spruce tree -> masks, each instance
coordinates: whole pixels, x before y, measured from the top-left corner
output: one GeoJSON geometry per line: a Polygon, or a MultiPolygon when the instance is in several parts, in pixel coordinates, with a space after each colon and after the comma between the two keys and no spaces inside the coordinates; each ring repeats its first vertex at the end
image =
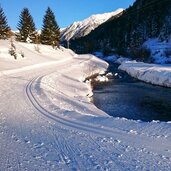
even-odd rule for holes
{"type": "Polygon", "coordinates": [[[21,13],[20,18],[20,20],[17,26],[17,28],[19,31],[20,32],[16,34],[16,39],[19,41],[24,42],[35,43],[36,41],[37,32],[36,31],[35,24],[31,15],[28,9],[26,8],[24,8],[21,13]]]}
{"type": "Polygon", "coordinates": [[[43,27],[41,31],[41,34],[40,39],[42,44],[50,45],[54,48],[55,47],[59,47],[60,35],[59,27],[55,19],[55,16],[51,9],[48,6],[48,8],[45,15],[43,19],[43,27]]]}
{"type": "Polygon", "coordinates": [[[10,28],[7,23],[7,20],[2,8],[1,7],[0,5],[0,39],[7,39],[8,38],[8,34],[10,30],[10,28]]]}

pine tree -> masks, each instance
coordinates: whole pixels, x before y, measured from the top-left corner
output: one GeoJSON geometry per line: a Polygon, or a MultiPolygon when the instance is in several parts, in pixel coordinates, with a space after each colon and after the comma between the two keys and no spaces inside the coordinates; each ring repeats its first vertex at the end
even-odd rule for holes
{"type": "Polygon", "coordinates": [[[19,41],[24,42],[35,43],[36,39],[37,32],[36,31],[35,24],[31,15],[30,14],[29,10],[26,8],[24,8],[21,13],[20,18],[20,20],[18,24],[17,28],[19,31],[20,32],[16,34],[16,39],[19,41]]]}
{"type": "Polygon", "coordinates": [[[0,39],[7,39],[8,38],[8,34],[10,30],[10,28],[7,23],[7,20],[2,8],[1,7],[0,5],[0,39]]]}
{"type": "Polygon", "coordinates": [[[42,44],[51,45],[52,45],[53,49],[55,47],[59,47],[60,35],[59,27],[55,19],[55,16],[51,9],[48,6],[48,8],[45,15],[43,19],[43,27],[41,31],[41,37],[40,35],[41,42],[42,44]]]}

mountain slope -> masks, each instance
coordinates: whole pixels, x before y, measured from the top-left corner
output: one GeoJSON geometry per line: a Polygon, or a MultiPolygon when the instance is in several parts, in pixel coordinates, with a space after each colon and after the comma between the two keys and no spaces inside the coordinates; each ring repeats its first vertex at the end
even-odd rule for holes
{"type": "Polygon", "coordinates": [[[113,12],[101,14],[93,15],[86,19],[82,21],[75,22],[66,28],[61,30],[61,39],[62,41],[67,40],[73,39],[77,38],[82,37],[89,34],[89,33],[100,25],[105,22],[112,17],[116,16],[117,15],[122,12],[123,12],[123,8],[122,10],[121,8],[113,12]]]}
{"type": "Polygon", "coordinates": [[[91,53],[95,51],[101,51],[108,54],[113,53],[119,53],[122,55],[133,56],[138,54],[137,51],[141,48],[144,43],[150,39],[156,38],[163,42],[163,41],[168,42],[171,37],[171,0],[165,0],[161,1],[159,0],[136,0],[134,4],[123,12],[121,16],[117,18],[111,19],[101,25],[93,31],[88,35],[82,38],[72,41],[70,47],[78,53],[91,53]]]}

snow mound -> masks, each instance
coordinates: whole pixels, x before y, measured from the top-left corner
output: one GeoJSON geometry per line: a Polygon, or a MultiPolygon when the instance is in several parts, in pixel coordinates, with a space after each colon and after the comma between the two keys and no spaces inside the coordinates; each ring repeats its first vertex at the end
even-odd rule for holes
{"type": "Polygon", "coordinates": [[[68,49],[61,47],[58,49],[54,49],[50,46],[42,45],[31,44],[18,42],[15,41],[13,42],[16,48],[17,59],[13,59],[15,58],[9,54],[10,45],[10,41],[6,40],[0,40],[0,64],[1,66],[0,71],[9,70],[17,69],[34,65],[34,66],[38,64],[39,65],[43,63],[52,62],[70,59],[76,57],[77,55],[72,51],[68,49]],[[64,58],[61,56],[65,56],[64,58]],[[23,54],[23,58],[22,56],[23,54]]]}
{"type": "Polygon", "coordinates": [[[141,62],[131,61],[127,61],[129,62],[123,62],[119,67],[119,69],[126,71],[128,74],[138,79],[146,82],[149,83],[156,85],[164,86],[167,87],[171,87],[171,65],[167,64],[163,65],[152,64],[148,64],[141,62]]]}
{"type": "Polygon", "coordinates": [[[99,75],[99,77],[98,75],[95,79],[95,81],[100,82],[108,82],[109,81],[108,77],[104,75],[104,76],[99,75]]]}
{"type": "Polygon", "coordinates": [[[121,57],[117,59],[116,59],[115,63],[122,64],[124,62],[130,61],[130,59],[129,58],[121,57]]]}
{"type": "MultiPolygon", "coordinates": [[[[104,112],[96,108],[90,101],[89,96],[90,98],[93,94],[90,84],[84,83],[83,80],[85,80],[87,76],[90,76],[99,73],[103,73],[107,70],[108,64],[92,55],[82,55],[74,59],[80,60],[81,58],[86,59],[85,61],[78,63],[80,64],[74,63],[76,64],[71,66],[67,69],[65,68],[57,72],[55,72],[42,78],[40,87],[44,92],[48,98],[49,99],[51,99],[52,103],[57,107],[65,111],[73,111],[74,118],[78,113],[78,115],[80,117],[79,115],[86,115],[98,117],[99,116],[108,116],[104,112]],[[57,94],[55,98],[54,100],[54,94],[57,94]],[[93,68],[90,69],[91,65],[93,68]]],[[[101,76],[99,79],[102,78],[101,76]]],[[[70,115],[71,117],[71,112],[70,115]]]]}

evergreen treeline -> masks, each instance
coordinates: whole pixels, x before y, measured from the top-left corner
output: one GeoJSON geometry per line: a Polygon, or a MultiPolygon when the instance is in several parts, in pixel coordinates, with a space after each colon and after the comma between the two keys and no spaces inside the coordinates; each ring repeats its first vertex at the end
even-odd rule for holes
{"type": "Polygon", "coordinates": [[[0,39],[7,39],[9,35],[10,31],[10,27],[8,25],[6,17],[3,10],[1,6],[0,7],[0,39]]]}
{"type": "Polygon", "coordinates": [[[72,49],[79,53],[91,53],[95,51],[102,51],[107,54],[115,52],[123,55],[131,52],[140,47],[144,42],[150,38],[158,38],[162,41],[167,40],[171,37],[171,0],[137,0],[133,5],[123,12],[121,16],[117,18],[111,19],[97,28],[88,35],[82,38],[74,40],[70,42],[72,49]]]}
{"type": "MultiPolygon", "coordinates": [[[[41,43],[47,45],[51,45],[53,48],[58,47],[59,47],[60,35],[60,31],[59,27],[55,18],[55,16],[51,9],[48,6],[48,8],[45,15],[43,19],[43,26],[40,34],[36,31],[35,22],[34,24],[33,18],[30,13],[28,9],[29,8],[24,8],[21,13],[19,19],[19,21],[17,27],[18,31],[15,35],[17,41],[24,42],[33,43],[37,43],[35,44],[41,43]]],[[[9,26],[8,25],[7,20],[2,8],[0,7],[0,39],[6,39],[13,35],[9,26]]]]}
{"type": "Polygon", "coordinates": [[[42,44],[51,45],[54,47],[59,47],[60,36],[60,32],[59,27],[56,21],[55,16],[51,9],[50,10],[49,6],[44,17],[43,22],[43,27],[41,33],[40,40],[42,44]]]}
{"type": "Polygon", "coordinates": [[[17,28],[19,32],[19,33],[16,34],[16,40],[19,41],[23,42],[36,43],[36,38],[37,34],[35,26],[35,24],[31,15],[28,9],[29,8],[24,8],[21,13],[20,18],[20,20],[18,24],[17,28]]]}

